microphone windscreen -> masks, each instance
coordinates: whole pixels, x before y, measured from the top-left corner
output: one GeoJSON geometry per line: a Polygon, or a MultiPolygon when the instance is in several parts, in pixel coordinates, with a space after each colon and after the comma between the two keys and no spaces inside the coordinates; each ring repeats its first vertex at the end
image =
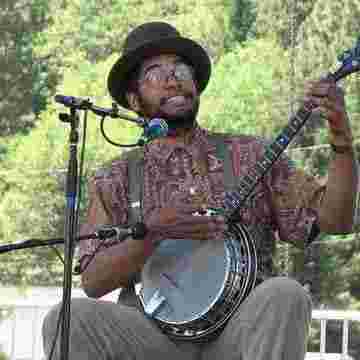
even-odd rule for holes
{"type": "Polygon", "coordinates": [[[147,229],[144,223],[143,222],[139,222],[135,224],[133,228],[133,232],[132,237],[135,239],[143,239],[145,236],[147,232],[147,229]]]}

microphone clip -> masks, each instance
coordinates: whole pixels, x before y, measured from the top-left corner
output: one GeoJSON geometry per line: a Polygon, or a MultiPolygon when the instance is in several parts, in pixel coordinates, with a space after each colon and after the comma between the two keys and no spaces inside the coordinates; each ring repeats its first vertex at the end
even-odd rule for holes
{"type": "Polygon", "coordinates": [[[98,228],[95,232],[96,237],[103,240],[114,237],[117,241],[121,242],[125,240],[127,237],[132,236],[136,240],[143,240],[147,232],[147,229],[144,223],[138,222],[131,226],[103,225],[98,228]]]}
{"type": "Polygon", "coordinates": [[[125,227],[121,228],[117,226],[107,225],[103,225],[97,229],[95,233],[100,240],[105,240],[109,238],[116,238],[116,240],[120,242],[125,240],[126,238],[132,234],[131,228],[129,228],[125,227]]]}

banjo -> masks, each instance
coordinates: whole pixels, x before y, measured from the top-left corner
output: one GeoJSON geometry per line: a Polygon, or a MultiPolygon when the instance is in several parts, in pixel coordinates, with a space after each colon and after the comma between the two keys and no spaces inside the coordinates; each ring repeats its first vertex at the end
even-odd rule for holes
{"type": "MultiPolygon", "coordinates": [[[[222,209],[208,209],[206,215],[222,214],[228,222],[228,229],[224,234],[224,241],[203,241],[187,239],[164,239],[156,248],[143,267],[140,282],[135,285],[136,294],[146,315],[155,321],[165,334],[174,339],[195,341],[215,335],[222,329],[256,284],[258,269],[258,259],[256,251],[256,237],[260,235],[256,231],[241,223],[237,214],[255,188],[309,118],[316,105],[306,101],[290,119],[287,125],[271,144],[266,147],[262,157],[245,176],[241,177],[235,189],[226,193],[222,209]]],[[[360,37],[355,47],[344,52],[339,58],[341,65],[335,72],[327,75],[336,81],[360,70],[360,37]]]]}

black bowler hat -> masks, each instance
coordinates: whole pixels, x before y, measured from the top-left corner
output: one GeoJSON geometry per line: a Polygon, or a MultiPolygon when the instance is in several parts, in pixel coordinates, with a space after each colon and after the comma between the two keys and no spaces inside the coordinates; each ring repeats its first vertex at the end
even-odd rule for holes
{"type": "Polygon", "coordinates": [[[122,55],[113,66],[108,77],[108,88],[110,93],[114,100],[124,107],[130,108],[125,95],[128,88],[128,83],[131,72],[147,58],[164,53],[175,54],[181,56],[188,63],[194,67],[198,89],[200,93],[205,89],[210,77],[211,69],[211,63],[208,55],[204,49],[198,44],[192,40],[181,36],[179,32],[172,26],[163,22],[150,22],[139,26],[132,31],[126,39],[122,55]]]}

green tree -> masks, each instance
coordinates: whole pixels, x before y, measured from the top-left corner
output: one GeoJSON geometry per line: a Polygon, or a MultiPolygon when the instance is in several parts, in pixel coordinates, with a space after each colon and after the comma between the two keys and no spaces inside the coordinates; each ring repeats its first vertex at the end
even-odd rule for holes
{"type": "Polygon", "coordinates": [[[256,6],[256,0],[227,0],[228,12],[228,16],[225,15],[226,23],[228,23],[227,28],[225,39],[225,47],[230,50],[237,43],[241,43],[247,40],[255,38],[256,34],[256,19],[257,15],[256,6]]]}
{"type": "MultiPolygon", "coordinates": [[[[67,112],[64,107],[50,104],[45,112],[41,113],[39,123],[29,135],[18,135],[7,142],[8,154],[3,162],[4,166],[0,171],[0,178],[7,182],[3,184],[0,205],[0,240],[7,243],[32,238],[62,238],[64,229],[65,179],[67,165],[69,141],[69,126],[59,121],[58,116],[60,112],[67,112]],[[37,144],[34,152],[34,144],[37,144]]],[[[31,283],[35,285],[61,285],[63,268],[55,253],[46,247],[29,250],[22,250],[2,255],[0,264],[1,284],[26,285],[31,283]]],[[[109,102],[105,96],[101,76],[109,65],[107,62],[91,66],[93,73],[74,73],[70,70],[64,72],[64,85],[58,88],[61,93],[69,93],[70,89],[81,96],[91,93],[97,99],[106,99],[98,102],[99,106],[106,106],[105,101],[109,102]]],[[[100,120],[90,113],[87,128],[85,168],[84,173],[85,177],[92,173],[107,160],[119,155],[119,149],[109,144],[101,137],[99,128],[100,120]]],[[[125,143],[134,142],[139,133],[138,128],[124,121],[118,120],[111,120],[106,122],[105,129],[113,140],[125,143]]],[[[81,117],[80,136],[85,125],[83,117],[81,117]]],[[[84,203],[86,200],[86,188],[84,188],[84,203]]],[[[87,62],[85,59],[82,65],[86,66],[87,62]]],[[[61,252],[62,246],[58,246],[61,252]]]]}
{"type": "Polygon", "coordinates": [[[292,28],[295,34],[297,34],[301,26],[312,12],[317,3],[321,3],[321,0],[275,0],[261,1],[256,1],[257,14],[256,23],[256,35],[262,37],[270,33],[275,35],[282,47],[287,48],[291,46],[291,40],[290,29],[292,28]]]}
{"type": "Polygon", "coordinates": [[[267,38],[252,40],[237,46],[233,51],[225,54],[214,68],[213,76],[202,100],[201,121],[206,127],[219,131],[237,133],[243,133],[268,137],[274,136],[274,132],[279,131],[288,120],[289,108],[287,92],[289,87],[288,80],[288,54],[277,44],[275,38],[267,38]]]}
{"type": "Polygon", "coordinates": [[[36,35],[46,27],[49,21],[47,1],[41,0],[30,1],[26,0],[3,0],[0,6],[0,26],[2,35],[0,39],[0,66],[2,70],[0,76],[0,105],[1,109],[0,120],[0,136],[6,136],[19,132],[25,132],[34,126],[35,118],[44,107],[50,78],[47,69],[46,59],[37,58],[33,51],[33,46],[36,41],[36,35]]]}
{"type": "Polygon", "coordinates": [[[214,59],[217,59],[223,50],[224,42],[224,22],[223,18],[224,6],[221,0],[204,1],[186,0],[182,1],[174,0],[151,0],[147,1],[131,0],[111,0],[94,1],[73,0],[68,2],[65,7],[56,2],[51,2],[51,11],[54,15],[52,26],[42,33],[42,37],[47,46],[36,46],[38,57],[50,57],[54,72],[58,72],[65,66],[69,66],[80,71],[79,64],[76,54],[84,54],[86,59],[93,63],[107,59],[112,54],[120,54],[125,37],[132,28],[146,21],[167,21],[178,27],[181,32],[199,41],[204,45],[214,59]]]}

